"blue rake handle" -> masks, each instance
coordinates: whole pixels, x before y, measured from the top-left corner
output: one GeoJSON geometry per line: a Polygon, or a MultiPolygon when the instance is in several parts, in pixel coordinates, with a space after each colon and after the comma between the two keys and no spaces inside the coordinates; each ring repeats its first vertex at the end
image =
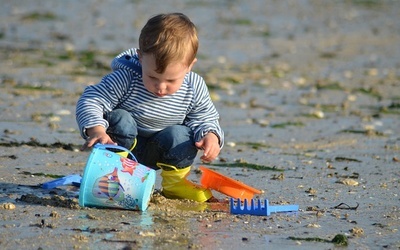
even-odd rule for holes
{"type": "Polygon", "coordinates": [[[42,184],[42,188],[47,189],[51,189],[59,186],[68,185],[75,183],[80,183],[82,178],[80,175],[74,174],[75,175],[70,175],[51,181],[47,182],[42,184]]]}
{"type": "Polygon", "coordinates": [[[249,203],[247,199],[244,199],[244,203],[242,206],[241,200],[237,198],[236,206],[234,205],[235,201],[232,197],[230,200],[230,212],[233,214],[243,214],[267,216],[271,214],[271,213],[282,212],[294,212],[299,210],[299,206],[297,205],[282,205],[270,206],[268,200],[269,199],[265,199],[263,205],[260,199],[257,200],[251,199],[249,203]]]}

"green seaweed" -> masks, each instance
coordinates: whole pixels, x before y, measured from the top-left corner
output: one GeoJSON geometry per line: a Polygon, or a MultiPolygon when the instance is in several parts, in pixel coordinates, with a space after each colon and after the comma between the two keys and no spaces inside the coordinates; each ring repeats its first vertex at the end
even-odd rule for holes
{"type": "Polygon", "coordinates": [[[37,64],[39,64],[49,67],[54,66],[57,64],[53,62],[45,59],[39,59],[37,62],[37,64]]]}
{"type": "Polygon", "coordinates": [[[303,126],[305,125],[301,122],[288,122],[284,123],[280,123],[272,125],[270,126],[273,128],[286,128],[288,126],[303,126]]]}
{"type": "Polygon", "coordinates": [[[338,234],[331,240],[329,240],[317,237],[304,237],[306,238],[300,237],[291,237],[293,236],[288,237],[288,239],[293,240],[300,241],[319,242],[328,243],[332,243],[338,246],[348,246],[348,240],[346,236],[342,234],[338,234]]]}
{"type": "Polygon", "coordinates": [[[385,134],[381,132],[373,130],[363,130],[347,129],[343,129],[345,130],[341,130],[340,133],[347,133],[362,134],[370,136],[385,136],[385,134]]]}
{"type": "Polygon", "coordinates": [[[325,84],[321,83],[316,84],[317,91],[318,90],[344,90],[343,86],[338,82],[331,82],[333,83],[329,83],[325,84]]]}
{"type": "Polygon", "coordinates": [[[400,109],[400,102],[398,103],[395,102],[391,103],[388,107],[388,109],[400,109]]]}
{"type": "Polygon", "coordinates": [[[324,105],[320,105],[321,111],[326,112],[337,112],[344,109],[344,108],[338,105],[332,104],[322,104],[324,105]]]}
{"type": "Polygon", "coordinates": [[[353,162],[363,162],[357,159],[344,157],[335,157],[335,160],[341,162],[345,161],[350,162],[350,161],[353,162]]]}
{"type": "Polygon", "coordinates": [[[236,144],[241,145],[249,146],[253,149],[267,148],[271,147],[268,145],[263,143],[253,142],[240,142],[236,144]]]}
{"type": "Polygon", "coordinates": [[[389,105],[384,107],[381,107],[379,110],[379,112],[386,114],[400,114],[400,102],[394,102],[389,105]]]}
{"type": "Polygon", "coordinates": [[[113,57],[116,55],[114,54],[107,54],[100,51],[89,50],[85,50],[83,51],[75,52],[71,51],[67,51],[63,53],[52,56],[60,60],[76,60],[80,62],[84,66],[88,68],[101,69],[105,69],[109,70],[110,69],[108,65],[103,65],[100,61],[96,60],[97,56],[102,55],[108,57],[113,57]]]}
{"type": "Polygon", "coordinates": [[[311,113],[307,114],[309,113],[304,113],[300,114],[300,116],[308,118],[316,118],[321,119],[321,117],[320,117],[316,114],[311,113]]]}
{"type": "Polygon", "coordinates": [[[321,53],[320,54],[320,58],[327,58],[329,59],[334,58],[338,55],[336,53],[332,52],[323,52],[321,53]]]}
{"type": "Polygon", "coordinates": [[[271,69],[271,75],[277,78],[283,78],[285,75],[285,71],[277,69],[273,69],[272,71],[271,69]]]}
{"type": "Polygon", "coordinates": [[[374,97],[378,99],[382,99],[382,96],[376,89],[372,88],[358,88],[360,89],[355,89],[355,92],[357,92],[367,95],[374,97]]]}
{"type": "Polygon", "coordinates": [[[316,242],[331,243],[331,240],[324,239],[317,237],[294,237],[291,236],[287,238],[291,240],[301,241],[316,242]]]}
{"type": "Polygon", "coordinates": [[[367,7],[371,7],[378,6],[380,5],[382,1],[378,0],[353,0],[353,3],[358,5],[362,5],[367,7]]]}
{"type": "Polygon", "coordinates": [[[95,64],[95,59],[96,53],[93,51],[89,51],[83,51],[79,54],[79,58],[84,65],[87,66],[91,66],[95,64]]]}
{"type": "Polygon", "coordinates": [[[399,115],[400,113],[400,111],[387,109],[383,109],[382,108],[381,113],[386,114],[399,115]]]}
{"type": "Polygon", "coordinates": [[[278,171],[282,172],[284,171],[283,169],[279,169],[274,166],[273,167],[269,166],[255,164],[251,163],[243,162],[237,162],[233,163],[210,163],[206,164],[206,165],[222,167],[230,167],[234,168],[235,167],[248,168],[256,170],[274,171],[278,171]]]}
{"type": "Polygon", "coordinates": [[[64,177],[64,175],[50,174],[48,174],[40,172],[34,173],[27,171],[23,171],[20,173],[26,175],[41,176],[48,177],[57,179],[60,178],[64,177]]]}
{"type": "Polygon", "coordinates": [[[221,80],[232,83],[233,84],[240,84],[242,81],[242,79],[235,76],[227,76],[222,79],[221,80]]]}
{"type": "Polygon", "coordinates": [[[54,13],[48,12],[42,12],[44,13],[36,12],[31,12],[33,13],[29,13],[23,16],[22,19],[24,21],[30,21],[39,20],[44,21],[49,20],[53,20],[57,19],[56,15],[54,13]]]}
{"type": "Polygon", "coordinates": [[[270,30],[265,30],[259,33],[259,34],[264,37],[270,37],[271,35],[271,34],[270,30]]]}
{"type": "Polygon", "coordinates": [[[60,60],[69,60],[73,59],[74,55],[74,53],[68,52],[69,53],[65,53],[57,55],[57,58],[60,60]]]}
{"type": "Polygon", "coordinates": [[[43,86],[39,85],[41,86],[35,86],[23,84],[15,86],[15,89],[33,90],[42,91],[55,91],[56,89],[51,87],[43,86]]]}
{"type": "Polygon", "coordinates": [[[36,112],[32,114],[31,117],[35,117],[37,116],[44,117],[48,118],[53,117],[56,115],[53,113],[36,113],[36,112]]]}
{"type": "Polygon", "coordinates": [[[73,151],[77,148],[79,148],[82,146],[80,145],[75,145],[70,143],[66,143],[56,142],[51,144],[45,143],[41,143],[34,139],[29,140],[31,141],[25,142],[0,142],[0,146],[7,147],[18,147],[23,145],[35,147],[50,148],[61,148],[65,150],[73,151]]]}
{"type": "MultiPolygon", "coordinates": [[[[334,104],[321,104],[315,105],[317,104],[311,104],[311,103],[307,105],[313,108],[315,108],[317,105],[319,110],[320,109],[323,112],[337,112],[344,108],[340,107],[340,105],[334,104]]],[[[309,116],[316,116],[311,114],[310,114],[309,116]]]]}
{"type": "Polygon", "coordinates": [[[220,86],[215,84],[208,84],[207,86],[210,92],[211,91],[224,89],[220,86]]]}
{"type": "Polygon", "coordinates": [[[348,133],[361,134],[365,134],[368,132],[365,130],[361,130],[349,129],[345,129],[340,131],[342,133],[348,133]]]}
{"type": "Polygon", "coordinates": [[[240,25],[252,25],[252,21],[250,19],[244,18],[237,18],[235,19],[225,19],[221,20],[223,23],[240,25]]]}

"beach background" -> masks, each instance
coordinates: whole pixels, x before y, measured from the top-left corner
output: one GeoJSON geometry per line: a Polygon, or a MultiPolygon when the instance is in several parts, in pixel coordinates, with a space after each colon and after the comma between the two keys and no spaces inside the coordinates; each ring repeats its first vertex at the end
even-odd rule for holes
{"type": "MultiPolygon", "coordinates": [[[[0,248],[5,249],[204,249],[331,249],[339,246],[331,241],[338,234],[347,237],[349,249],[400,249],[400,204],[399,191],[400,163],[400,2],[367,0],[315,1],[310,0],[290,1],[189,1],[91,0],[85,1],[3,0],[0,10],[0,115],[0,248]],[[90,151],[78,151],[82,142],[75,120],[75,103],[85,87],[99,82],[102,76],[110,72],[110,61],[121,52],[136,45],[140,30],[150,16],[164,12],[184,12],[198,27],[200,43],[197,63],[193,69],[204,77],[220,115],[226,142],[219,158],[209,168],[264,191],[257,199],[268,199],[271,205],[299,204],[299,213],[280,213],[267,216],[234,215],[229,213],[226,195],[213,191],[220,203],[201,204],[165,199],[156,192],[146,212],[105,209],[80,209],[77,203],[78,188],[69,186],[47,191],[40,184],[64,175],[82,174],[90,151]]],[[[197,158],[189,179],[199,183],[201,162],[197,158]]],[[[160,188],[160,177],[158,172],[156,189],[160,188]]]]}

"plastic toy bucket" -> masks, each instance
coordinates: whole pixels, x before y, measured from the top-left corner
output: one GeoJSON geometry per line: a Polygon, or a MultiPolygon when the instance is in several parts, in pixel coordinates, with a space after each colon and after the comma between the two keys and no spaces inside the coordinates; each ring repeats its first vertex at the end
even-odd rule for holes
{"type": "Polygon", "coordinates": [[[96,144],[93,149],[88,159],[81,182],[79,197],[79,205],[85,207],[103,207],[135,210],[146,211],[150,198],[154,188],[156,175],[154,170],[139,163],[130,151],[120,146],[96,144]],[[114,151],[120,152],[127,151],[132,157],[132,159],[121,156],[114,151]]]}
{"type": "Polygon", "coordinates": [[[246,185],[243,183],[230,178],[210,169],[203,166],[199,167],[202,172],[201,180],[200,180],[202,187],[209,188],[222,193],[233,198],[242,200],[246,199],[251,200],[255,194],[260,194],[263,192],[261,191],[246,185]]]}

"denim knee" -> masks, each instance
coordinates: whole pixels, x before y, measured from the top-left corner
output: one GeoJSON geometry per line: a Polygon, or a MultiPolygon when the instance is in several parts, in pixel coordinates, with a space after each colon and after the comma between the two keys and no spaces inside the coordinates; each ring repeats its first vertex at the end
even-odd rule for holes
{"type": "Polygon", "coordinates": [[[197,148],[195,147],[194,136],[192,130],[186,126],[180,125],[174,125],[167,128],[159,132],[152,137],[147,141],[146,150],[144,153],[147,162],[152,165],[156,164],[158,162],[167,164],[175,166],[178,168],[184,168],[190,166],[193,162],[197,154],[197,148]]]}
{"type": "Polygon", "coordinates": [[[112,111],[105,114],[104,117],[108,122],[109,126],[106,132],[111,138],[114,141],[121,146],[129,149],[132,145],[137,135],[137,126],[135,121],[132,116],[127,110],[117,109],[112,111]]]}
{"type": "Polygon", "coordinates": [[[153,138],[153,140],[159,141],[162,145],[164,147],[167,149],[172,149],[182,144],[183,143],[192,143],[192,141],[194,145],[194,141],[193,133],[189,127],[181,125],[175,125],[168,127],[163,130],[158,132],[153,138]]]}

